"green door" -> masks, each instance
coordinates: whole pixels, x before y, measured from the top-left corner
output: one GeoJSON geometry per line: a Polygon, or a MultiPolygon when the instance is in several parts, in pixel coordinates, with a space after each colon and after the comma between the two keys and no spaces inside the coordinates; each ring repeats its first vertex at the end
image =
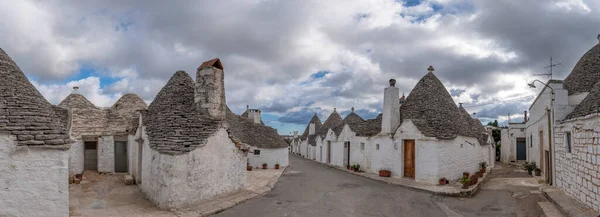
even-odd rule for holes
{"type": "Polygon", "coordinates": [[[119,141],[115,141],[114,145],[115,155],[115,172],[128,172],[127,155],[127,142],[119,141]]]}

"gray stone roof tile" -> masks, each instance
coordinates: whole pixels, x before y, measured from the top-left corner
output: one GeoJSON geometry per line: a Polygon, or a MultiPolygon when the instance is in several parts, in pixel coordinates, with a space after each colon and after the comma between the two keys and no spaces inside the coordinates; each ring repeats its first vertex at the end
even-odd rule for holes
{"type": "Polygon", "coordinates": [[[206,119],[194,104],[194,89],[195,83],[187,73],[183,71],[177,71],[160,91],[154,100],[148,107],[147,111],[142,113],[143,118],[143,122],[146,128],[151,148],[161,153],[171,155],[176,155],[183,154],[205,145],[206,140],[216,132],[221,125],[218,121],[206,119]]]}
{"type": "Polygon", "coordinates": [[[582,56],[575,66],[572,71],[567,77],[564,81],[564,88],[568,90],[568,94],[570,95],[583,92],[590,92],[594,85],[600,81],[600,44],[596,44],[582,56]]]}
{"type": "Polygon", "coordinates": [[[68,133],[68,112],[64,109],[50,104],[29,81],[25,75],[11,58],[0,47],[0,132],[10,133],[17,138],[17,145],[59,146],[68,144],[72,142],[68,133]]]}
{"type": "Polygon", "coordinates": [[[248,145],[257,147],[262,148],[270,149],[285,148],[289,146],[287,142],[278,134],[276,130],[268,126],[261,124],[256,124],[249,120],[235,114],[227,107],[226,119],[229,126],[229,130],[230,136],[232,136],[237,140],[248,145]]]}
{"type": "Polygon", "coordinates": [[[570,119],[581,117],[596,113],[600,113],[600,82],[599,82],[594,85],[594,86],[589,93],[582,101],[579,105],[577,105],[573,111],[565,117],[565,120],[570,119]]]}
{"type": "Polygon", "coordinates": [[[415,86],[406,99],[405,103],[400,108],[400,114],[402,120],[410,119],[425,136],[431,137],[435,137],[439,139],[452,139],[459,135],[475,137],[473,132],[471,131],[470,122],[461,115],[459,110],[448,91],[439,79],[432,72],[428,72],[415,86]]]}

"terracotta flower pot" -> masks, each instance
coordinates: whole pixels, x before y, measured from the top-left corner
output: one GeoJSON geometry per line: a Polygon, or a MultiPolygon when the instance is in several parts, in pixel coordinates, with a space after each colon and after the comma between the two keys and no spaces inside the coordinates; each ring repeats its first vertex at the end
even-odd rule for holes
{"type": "Polygon", "coordinates": [[[357,168],[352,169],[356,172],[358,172],[360,170],[357,168]]]}
{"type": "Polygon", "coordinates": [[[267,169],[267,165],[265,164],[263,164],[262,167],[262,169],[267,169]]]}
{"type": "Polygon", "coordinates": [[[252,171],[253,167],[251,166],[247,166],[247,171],[252,171]]]}
{"type": "Polygon", "coordinates": [[[278,165],[277,163],[275,166],[275,169],[279,169],[280,167],[279,163],[278,165]]]}
{"type": "Polygon", "coordinates": [[[349,171],[351,168],[351,167],[352,166],[348,165],[346,166],[349,171]]]}
{"type": "Polygon", "coordinates": [[[387,170],[380,170],[379,172],[379,176],[382,177],[391,177],[391,171],[387,170]]]}
{"type": "Polygon", "coordinates": [[[440,179],[439,181],[439,185],[445,185],[446,184],[446,180],[444,179],[440,179]]]}
{"type": "Polygon", "coordinates": [[[481,173],[485,173],[486,171],[486,169],[480,169],[479,173],[480,172],[481,173]]]}

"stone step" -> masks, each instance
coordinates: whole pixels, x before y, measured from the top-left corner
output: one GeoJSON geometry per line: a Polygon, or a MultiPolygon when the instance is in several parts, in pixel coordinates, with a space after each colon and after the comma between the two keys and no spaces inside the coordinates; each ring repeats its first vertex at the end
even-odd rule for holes
{"type": "Polygon", "coordinates": [[[553,203],[549,202],[538,202],[538,204],[542,209],[546,217],[565,217],[558,209],[553,203]]]}

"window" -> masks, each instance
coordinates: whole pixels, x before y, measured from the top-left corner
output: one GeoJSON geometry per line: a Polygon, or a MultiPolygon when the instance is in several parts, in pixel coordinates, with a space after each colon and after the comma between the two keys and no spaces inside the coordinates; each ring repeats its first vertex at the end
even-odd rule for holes
{"type": "Polygon", "coordinates": [[[570,153],[571,153],[571,132],[566,132],[565,142],[567,146],[567,152],[570,153]]]}
{"type": "Polygon", "coordinates": [[[394,142],[394,150],[398,150],[398,143],[394,142]]]}
{"type": "Polygon", "coordinates": [[[254,150],[254,155],[260,155],[260,150],[254,150]]]}
{"type": "Polygon", "coordinates": [[[360,143],[360,150],[364,150],[364,143],[360,143]]]}
{"type": "Polygon", "coordinates": [[[379,150],[379,144],[376,144],[376,150],[379,150]]]}
{"type": "Polygon", "coordinates": [[[532,135],[530,135],[529,142],[530,147],[532,147],[533,140],[532,139],[532,135]]]}

